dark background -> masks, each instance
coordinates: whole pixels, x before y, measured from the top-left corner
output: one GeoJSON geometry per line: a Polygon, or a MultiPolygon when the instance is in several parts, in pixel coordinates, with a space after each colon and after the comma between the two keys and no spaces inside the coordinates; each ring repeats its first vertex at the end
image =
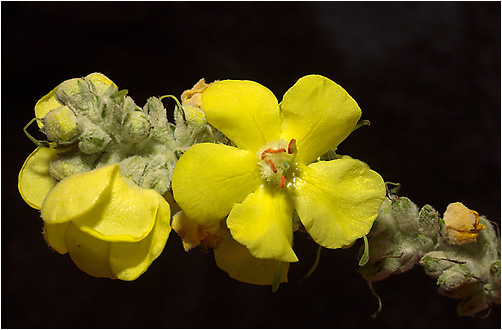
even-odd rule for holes
{"type": "Polygon", "coordinates": [[[357,245],[347,250],[323,250],[318,269],[306,283],[297,283],[313,263],[316,245],[297,237],[294,247],[301,261],[290,268],[290,282],[282,285],[276,294],[269,288],[235,282],[215,266],[213,257],[198,250],[185,253],[176,234],[172,233],[164,252],[143,276],[131,283],[92,278],[75,267],[69,258],[50,251],[42,239],[40,214],[24,203],[16,188],[18,171],[34,146],[24,135],[21,128],[34,116],[33,108],[38,99],[66,79],[83,76],[96,71],[106,74],[142,106],[149,96],[179,95],[203,76],[208,81],[225,78],[254,80],[270,88],[278,98],[302,76],[311,73],[323,74],[342,85],[357,101],[372,125],[358,130],[339,147],[339,152],[364,160],[388,181],[402,182],[401,194],[409,197],[420,206],[429,203],[442,213],[450,202],[459,201],[500,223],[500,2],[314,3],[290,2],[273,3],[56,3],[2,2],[2,328],[80,328],[85,327],[118,328],[263,328],[475,328],[500,327],[500,305],[496,305],[487,320],[456,317],[456,300],[438,295],[434,279],[428,278],[420,267],[374,284],[384,303],[382,313],[375,319],[370,318],[378,303],[357,271],[357,245]]]}

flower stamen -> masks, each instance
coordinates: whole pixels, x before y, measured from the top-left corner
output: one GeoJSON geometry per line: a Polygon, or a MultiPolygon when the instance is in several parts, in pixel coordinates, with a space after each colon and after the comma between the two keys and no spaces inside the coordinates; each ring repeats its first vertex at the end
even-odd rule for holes
{"type": "Polygon", "coordinates": [[[286,176],[282,176],[281,178],[280,187],[281,189],[284,188],[286,181],[286,176]]]}
{"type": "Polygon", "coordinates": [[[264,159],[267,153],[268,154],[274,154],[283,152],[287,152],[286,151],[284,148],[276,149],[269,148],[265,150],[261,153],[261,159],[264,159]]]}
{"type": "Polygon", "coordinates": [[[276,169],[275,165],[271,159],[266,159],[265,162],[269,164],[271,167],[274,173],[277,173],[277,167],[276,169]]]}

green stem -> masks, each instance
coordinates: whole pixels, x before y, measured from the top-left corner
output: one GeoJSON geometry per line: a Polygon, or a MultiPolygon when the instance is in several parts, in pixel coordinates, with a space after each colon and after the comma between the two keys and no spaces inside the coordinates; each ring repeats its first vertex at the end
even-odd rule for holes
{"type": "Polygon", "coordinates": [[[29,139],[38,147],[42,147],[49,148],[50,144],[46,141],[42,141],[35,139],[32,135],[27,132],[27,129],[34,121],[39,120],[41,119],[38,118],[33,118],[23,129],[24,132],[29,139]]]}

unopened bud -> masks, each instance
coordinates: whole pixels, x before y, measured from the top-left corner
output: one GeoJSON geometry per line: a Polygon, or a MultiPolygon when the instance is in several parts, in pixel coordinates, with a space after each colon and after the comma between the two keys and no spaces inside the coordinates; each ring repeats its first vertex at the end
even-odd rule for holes
{"type": "Polygon", "coordinates": [[[77,136],[80,132],[77,122],[77,118],[71,109],[66,106],[62,106],[47,113],[43,119],[43,125],[42,130],[50,141],[54,141],[63,144],[67,144],[72,143],[77,136]]]}
{"type": "Polygon", "coordinates": [[[60,181],[70,176],[80,172],[89,171],[92,169],[92,165],[96,158],[96,157],[92,155],[88,155],[77,152],[66,156],[58,157],[52,160],[49,167],[51,175],[58,181],[60,181]]]}
{"type": "Polygon", "coordinates": [[[91,126],[84,131],[79,137],[79,142],[78,146],[80,150],[84,153],[88,154],[92,154],[97,153],[103,151],[108,144],[111,140],[111,139],[100,127],[96,126],[91,126]]]}
{"type": "Polygon", "coordinates": [[[121,135],[126,141],[136,143],[148,137],[151,127],[151,123],[147,115],[141,111],[129,111],[125,116],[122,123],[122,128],[121,135]]]}
{"type": "Polygon", "coordinates": [[[80,78],[76,78],[67,80],[58,86],[55,95],[57,100],[62,104],[69,105],[76,110],[82,111],[84,113],[88,111],[92,106],[94,102],[95,98],[90,91],[87,83],[84,79],[80,78]]]}
{"type": "Polygon", "coordinates": [[[87,74],[86,78],[91,84],[95,93],[99,95],[106,95],[104,94],[110,95],[118,91],[118,88],[116,84],[107,77],[104,75],[100,73],[93,73],[88,75],[87,74]]]}

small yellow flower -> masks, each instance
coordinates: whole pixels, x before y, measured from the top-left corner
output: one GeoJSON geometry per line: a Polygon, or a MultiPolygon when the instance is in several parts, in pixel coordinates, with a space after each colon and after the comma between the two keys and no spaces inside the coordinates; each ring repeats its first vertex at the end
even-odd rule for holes
{"type": "Polygon", "coordinates": [[[481,230],[486,230],[485,226],[479,223],[479,214],[475,211],[469,209],[459,202],[449,204],[443,217],[445,225],[444,231],[444,235],[447,240],[448,244],[453,245],[463,244],[475,242],[478,235],[481,230]]]}
{"type": "Polygon", "coordinates": [[[208,143],[197,144],[188,150],[179,160],[174,170],[172,187],[175,199],[187,217],[203,227],[210,228],[226,217],[231,236],[239,243],[245,246],[254,257],[289,262],[298,260],[292,248],[293,234],[293,209],[297,212],[305,228],[317,243],[328,248],[339,248],[350,244],[368,233],[385,197],[385,185],[379,174],[371,170],[365,163],[348,157],[329,161],[315,161],[323,154],[334,148],[350,134],[360,117],[361,112],[355,101],[338,85],[326,78],[318,75],[302,77],[285,95],[280,105],[273,94],[263,86],[251,81],[219,81],[208,87],[202,94],[202,108],[209,123],[226,135],[237,147],[208,143]]]}
{"type": "MultiPolygon", "coordinates": [[[[85,272],[96,277],[117,278],[128,281],[138,278],[162,252],[170,232],[170,207],[161,195],[154,191],[141,188],[121,175],[119,164],[114,164],[90,171],[73,175],[56,184],[47,192],[47,187],[34,192],[27,180],[35,177],[34,186],[37,182],[36,175],[26,165],[20,173],[20,190],[24,197],[29,196],[27,202],[33,206],[38,206],[38,201],[42,200],[41,213],[44,223],[44,236],[47,242],[53,249],[62,254],[68,253],[76,265],[85,272]]],[[[39,174],[39,181],[47,178],[47,171],[41,170],[39,174]]],[[[29,157],[28,166],[33,161],[40,160],[40,156],[29,157]]],[[[37,152],[47,153],[42,149],[37,152]]]]}

